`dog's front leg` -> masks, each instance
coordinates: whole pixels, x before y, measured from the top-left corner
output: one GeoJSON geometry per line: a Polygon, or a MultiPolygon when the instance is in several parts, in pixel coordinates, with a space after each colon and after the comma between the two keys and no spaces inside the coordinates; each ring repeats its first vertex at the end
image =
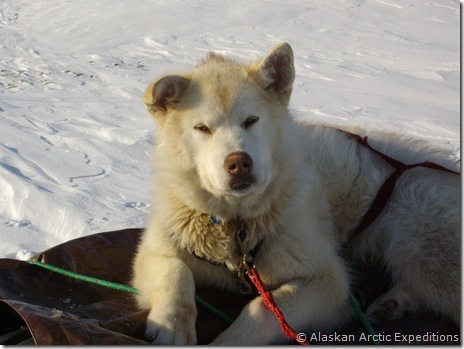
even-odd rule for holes
{"type": "Polygon", "coordinates": [[[178,258],[156,255],[153,251],[142,244],[137,255],[135,262],[134,286],[140,291],[137,297],[139,305],[143,308],[151,308],[147,319],[146,336],[156,344],[177,345],[196,344],[195,324],[197,312],[195,302],[195,286],[192,272],[184,262],[178,258]]]}
{"type": "MultiPolygon", "coordinates": [[[[347,304],[348,287],[344,280],[337,280],[329,277],[325,280],[297,279],[283,285],[272,292],[275,301],[285,316],[287,321],[294,330],[298,332],[307,328],[320,329],[326,329],[335,324],[339,324],[350,317],[349,308],[347,304]]],[[[213,341],[212,345],[265,345],[281,343],[286,340],[280,329],[278,321],[272,312],[266,308],[261,298],[257,297],[248,304],[234,323],[213,341]]]]}

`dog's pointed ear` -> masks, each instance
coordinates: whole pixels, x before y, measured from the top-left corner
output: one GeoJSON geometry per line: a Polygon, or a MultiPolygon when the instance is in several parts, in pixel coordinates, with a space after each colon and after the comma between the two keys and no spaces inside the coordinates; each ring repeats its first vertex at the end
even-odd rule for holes
{"type": "Polygon", "coordinates": [[[163,124],[168,111],[176,107],[190,83],[190,80],[179,75],[169,75],[160,78],[151,84],[146,91],[143,98],[146,108],[158,124],[163,124]]]}
{"type": "Polygon", "coordinates": [[[268,52],[264,58],[252,65],[249,74],[260,86],[273,96],[278,98],[284,105],[288,104],[290,97],[295,74],[293,52],[291,46],[287,43],[281,43],[268,52]]]}

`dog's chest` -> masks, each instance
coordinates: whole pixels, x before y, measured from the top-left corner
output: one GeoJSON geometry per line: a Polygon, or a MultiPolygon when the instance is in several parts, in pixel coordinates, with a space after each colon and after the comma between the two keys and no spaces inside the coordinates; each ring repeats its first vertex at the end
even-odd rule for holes
{"type": "MultiPolygon", "coordinates": [[[[177,220],[176,229],[170,231],[171,237],[177,244],[179,248],[187,251],[196,257],[214,264],[223,264],[233,271],[240,262],[241,255],[237,240],[238,235],[241,231],[245,231],[245,222],[239,219],[233,219],[223,222],[212,215],[204,213],[192,212],[177,220]]],[[[251,229],[247,227],[242,247],[250,252],[258,243],[259,239],[255,232],[252,225],[251,229]]]]}

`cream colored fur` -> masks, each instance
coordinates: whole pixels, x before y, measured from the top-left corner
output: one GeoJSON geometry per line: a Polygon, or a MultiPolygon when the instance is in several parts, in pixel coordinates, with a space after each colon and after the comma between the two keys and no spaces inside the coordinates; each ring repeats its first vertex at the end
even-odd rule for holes
{"type": "MultiPolygon", "coordinates": [[[[146,334],[156,344],[192,344],[196,343],[195,322],[197,313],[194,299],[195,287],[201,285],[238,290],[234,272],[239,262],[235,240],[238,218],[246,223],[248,234],[246,245],[251,250],[262,239],[255,263],[264,283],[294,329],[330,330],[344,324],[351,317],[347,299],[349,292],[349,272],[340,254],[340,246],[347,241],[350,232],[368,208],[378,189],[392,169],[366,149],[331,128],[296,122],[289,114],[287,107],[294,77],[292,49],[287,43],[275,47],[261,60],[250,65],[243,65],[212,54],[191,72],[170,74],[157,79],[146,91],[143,102],[159,125],[154,156],[154,192],[153,213],[138,250],[134,265],[134,286],[139,289],[138,302],[141,307],[149,309],[146,334]],[[251,184],[238,189],[231,184],[233,177],[225,167],[225,158],[236,152],[245,153],[252,159],[251,184]],[[226,266],[214,266],[192,254],[220,262],[226,266]],[[222,224],[216,225],[209,220],[210,213],[221,219],[222,224]]],[[[387,265],[395,280],[395,287],[368,309],[369,316],[384,315],[399,317],[404,311],[428,308],[459,320],[460,298],[460,181],[458,176],[425,169],[415,169],[403,175],[384,212],[350,247],[350,255],[364,261],[379,260],[387,265]]],[[[262,345],[284,341],[276,319],[264,306],[260,298],[256,298],[245,307],[237,320],[215,340],[213,344],[262,345]]],[[[428,159],[458,169],[455,164],[445,158],[449,155],[398,135],[369,133],[372,145],[407,163],[428,159]]]]}

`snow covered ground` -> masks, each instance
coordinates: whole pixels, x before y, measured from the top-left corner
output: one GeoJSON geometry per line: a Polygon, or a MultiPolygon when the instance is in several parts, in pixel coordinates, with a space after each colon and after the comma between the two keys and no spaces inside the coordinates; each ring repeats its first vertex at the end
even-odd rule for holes
{"type": "Polygon", "coordinates": [[[144,89],[157,76],[167,71],[191,68],[210,50],[246,61],[259,58],[274,45],[282,41],[290,42],[295,52],[297,78],[290,106],[297,117],[321,120],[336,124],[362,124],[369,127],[402,131],[413,136],[427,137],[430,141],[452,150],[460,156],[460,9],[458,0],[255,0],[200,0],[138,1],[106,0],[0,0],[0,257],[25,259],[40,251],[74,238],[100,232],[129,227],[144,227],[150,210],[150,156],[155,126],[141,102],[144,89]]]}

